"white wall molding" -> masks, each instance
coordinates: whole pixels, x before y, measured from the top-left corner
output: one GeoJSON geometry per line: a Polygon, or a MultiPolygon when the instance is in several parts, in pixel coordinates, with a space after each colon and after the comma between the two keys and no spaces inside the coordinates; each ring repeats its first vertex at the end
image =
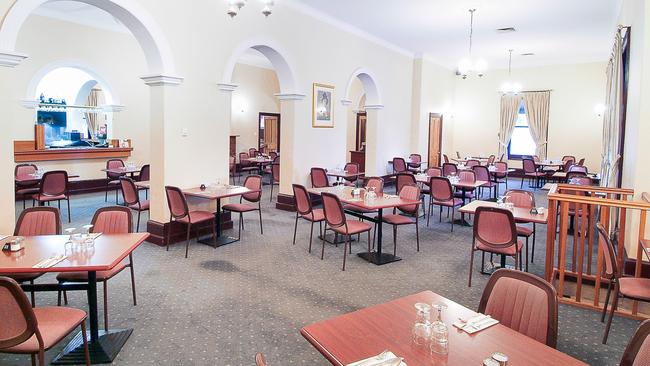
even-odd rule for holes
{"type": "Polygon", "coordinates": [[[364,106],[364,110],[380,110],[384,108],[384,105],[379,104],[376,104],[372,105],[366,105],[364,106]]]}
{"type": "Polygon", "coordinates": [[[151,75],[149,76],[144,76],[140,78],[145,82],[145,84],[149,86],[175,86],[179,85],[183,82],[183,78],[178,76],[164,75],[151,75]]]}
{"type": "Polygon", "coordinates": [[[126,108],[124,105],[120,105],[113,104],[109,105],[104,105],[100,106],[101,109],[106,112],[114,112],[112,113],[124,111],[126,108]]]}
{"type": "Polygon", "coordinates": [[[39,102],[37,99],[23,99],[20,101],[22,106],[27,109],[36,109],[37,106],[39,102]]]}
{"type": "Polygon", "coordinates": [[[227,83],[218,83],[217,86],[220,91],[227,92],[231,92],[235,91],[238,87],[238,85],[237,84],[227,83]]]}
{"type": "Polygon", "coordinates": [[[342,100],[340,101],[342,106],[346,107],[351,105],[352,104],[352,100],[346,98],[342,98],[344,99],[340,99],[342,100]]]}
{"type": "Polygon", "coordinates": [[[25,54],[14,52],[0,51],[0,66],[9,67],[14,67],[18,65],[25,59],[29,56],[25,54]]]}
{"type": "Polygon", "coordinates": [[[306,95],[301,93],[278,93],[273,95],[282,101],[289,100],[301,100],[305,99],[306,95]]]}

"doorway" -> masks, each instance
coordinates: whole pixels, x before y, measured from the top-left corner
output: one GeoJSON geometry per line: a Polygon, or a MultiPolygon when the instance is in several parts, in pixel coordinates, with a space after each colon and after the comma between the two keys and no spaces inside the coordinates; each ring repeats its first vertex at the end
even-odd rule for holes
{"type": "Polygon", "coordinates": [[[366,112],[358,112],[356,119],[356,136],[355,151],[364,151],[366,143],[366,128],[367,116],[366,112]]]}
{"type": "Polygon", "coordinates": [[[442,137],[442,133],[443,119],[442,114],[436,113],[430,113],[429,118],[429,131],[428,154],[428,167],[437,167],[441,166],[441,157],[442,137]]]}
{"type": "Polygon", "coordinates": [[[259,112],[259,130],[258,149],[259,151],[267,154],[271,152],[280,153],[280,136],[281,114],[273,113],[259,112]]]}

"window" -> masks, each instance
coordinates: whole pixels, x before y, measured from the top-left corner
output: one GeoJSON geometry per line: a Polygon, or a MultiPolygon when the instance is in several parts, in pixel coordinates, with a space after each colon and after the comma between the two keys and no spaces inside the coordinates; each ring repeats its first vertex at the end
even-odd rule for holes
{"type": "Polygon", "coordinates": [[[530,131],[523,102],[521,103],[515,127],[508,147],[508,159],[520,159],[523,157],[529,157],[535,155],[536,149],[536,145],[530,133],[530,131]]]}

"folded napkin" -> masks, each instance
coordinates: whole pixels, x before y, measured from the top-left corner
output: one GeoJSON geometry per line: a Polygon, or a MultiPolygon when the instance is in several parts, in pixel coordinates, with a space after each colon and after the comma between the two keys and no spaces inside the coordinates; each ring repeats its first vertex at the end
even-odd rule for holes
{"type": "Polygon", "coordinates": [[[67,258],[67,256],[63,255],[55,255],[53,256],[45,259],[34,265],[32,268],[49,268],[57,264],[67,258]]]}
{"type": "Polygon", "coordinates": [[[479,314],[471,318],[466,321],[460,320],[454,323],[453,322],[453,326],[458,328],[464,331],[469,334],[472,334],[488,328],[499,323],[499,321],[495,319],[488,315],[479,314]]]}
{"type": "Polygon", "coordinates": [[[405,362],[390,351],[387,350],[376,356],[374,356],[352,363],[351,363],[346,366],[408,366],[405,362]]]}

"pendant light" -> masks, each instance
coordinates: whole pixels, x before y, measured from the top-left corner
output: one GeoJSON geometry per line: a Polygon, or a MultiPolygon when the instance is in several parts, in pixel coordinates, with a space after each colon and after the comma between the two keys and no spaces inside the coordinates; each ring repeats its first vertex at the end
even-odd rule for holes
{"type": "Polygon", "coordinates": [[[508,78],[506,82],[502,85],[501,89],[502,93],[507,94],[516,94],[522,92],[522,87],[520,83],[512,81],[511,73],[512,59],[512,55],[513,49],[509,49],[509,53],[508,74],[508,78]]]}
{"type": "MultiPolygon", "coordinates": [[[[246,4],[248,0],[229,0],[229,7],[227,13],[233,19],[246,4]]],[[[274,5],[274,0],[262,0],[263,6],[261,13],[266,17],[272,14],[272,8],[274,5]]]]}
{"type": "Polygon", "coordinates": [[[468,57],[461,59],[458,65],[457,75],[459,75],[465,80],[470,73],[475,73],[478,77],[482,77],[484,75],[487,68],[487,63],[484,59],[480,58],[475,60],[472,58],[473,24],[474,14],[477,9],[469,9],[470,17],[469,47],[469,53],[468,57]]]}

